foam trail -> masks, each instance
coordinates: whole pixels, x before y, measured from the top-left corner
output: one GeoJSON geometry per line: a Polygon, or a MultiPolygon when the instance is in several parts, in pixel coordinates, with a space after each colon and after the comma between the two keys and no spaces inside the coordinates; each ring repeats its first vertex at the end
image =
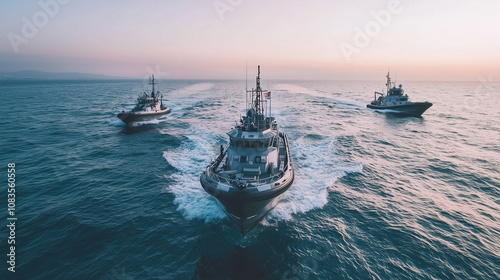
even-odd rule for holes
{"type": "Polygon", "coordinates": [[[207,222],[220,220],[226,217],[225,213],[221,210],[215,201],[202,187],[199,180],[201,174],[208,165],[215,154],[216,143],[220,142],[220,136],[208,130],[194,126],[192,126],[186,130],[184,135],[189,138],[176,149],[163,152],[163,156],[169,164],[176,168],[178,172],[164,177],[169,181],[173,181],[166,189],[175,195],[174,203],[178,204],[178,210],[182,212],[186,218],[191,219],[197,218],[203,219],[207,222]]]}
{"type": "Polygon", "coordinates": [[[326,97],[317,91],[300,86],[292,84],[288,84],[284,83],[282,84],[278,84],[274,86],[273,90],[282,91],[286,91],[292,93],[297,93],[304,94],[317,97],[326,97]]]}
{"type": "Polygon", "coordinates": [[[336,98],[324,98],[327,100],[332,100],[337,103],[340,104],[345,105],[347,106],[338,106],[338,107],[347,109],[351,107],[366,108],[366,104],[359,102],[351,100],[340,99],[336,98]]]}
{"type": "Polygon", "coordinates": [[[204,83],[198,83],[187,86],[183,88],[179,89],[169,92],[169,95],[176,95],[187,96],[200,92],[207,91],[213,88],[215,84],[207,82],[202,82],[204,83]]]}
{"type": "Polygon", "coordinates": [[[124,122],[119,119],[115,117],[116,118],[114,118],[109,121],[109,125],[113,126],[122,127],[122,126],[126,126],[126,124],[124,122]]]}
{"type": "MultiPolygon", "coordinates": [[[[144,125],[150,125],[157,124],[163,122],[167,120],[165,117],[166,116],[159,117],[161,118],[146,121],[142,121],[134,122],[129,123],[129,126],[132,127],[138,127],[144,125]]],[[[116,120],[112,119],[114,120],[110,120],[109,123],[111,126],[115,126],[120,127],[126,126],[126,124],[122,121],[118,119],[116,120]]]]}
{"type": "Polygon", "coordinates": [[[405,113],[400,111],[388,109],[380,110],[382,109],[374,109],[368,108],[369,110],[374,111],[378,113],[382,113],[399,114],[405,114],[405,113]]]}
{"type": "MultiPolygon", "coordinates": [[[[295,180],[292,186],[285,194],[282,200],[266,217],[262,223],[270,224],[276,221],[291,219],[293,214],[306,212],[318,208],[322,208],[328,201],[328,189],[340,178],[348,173],[361,172],[363,164],[345,162],[335,154],[333,147],[333,140],[318,142],[302,137],[293,143],[292,150],[296,172],[295,180]]],[[[217,204],[215,200],[203,190],[198,178],[216,153],[217,143],[221,143],[221,137],[214,132],[195,126],[190,126],[184,134],[188,139],[183,142],[181,146],[173,150],[165,151],[162,156],[179,171],[165,178],[172,182],[166,189],[175,195],[174,203],[178,204],[178,209],[189,219],[199,218],[209,222],[217,221],[227,217],[217,204]]]]}
{"type": "Polygon", "coordinates": [[[268,214],[264,220],[264,224],[270,224],[274,221],[281,220],[290,220],[293,214],[300,213],[304,213],[313,209],[322,208],[328,201],[328,188],[332,186],[338,179],[349,173],[362,172],[362,164],[345,162],[335,154],[334,143],[332,140],[320,142],[312,142],[303,137],[294,142],[292,146],[292,157],[294,158],[295,172],[295,179],[291,188],[287,191],[279,204],[272,210],[268,214]]]}
{"type": "Polygon", "coordinates": [[[353,107],[364,108],[365,104],[352,100],[341,99],[337,98],[333,98],[326,93],[322,93],[318,91],[310,89],[300,86],[292,84],[279,84],[274,87],[275,90],[280,91],[286,91],[290,93],[303,94],[311,96],[320,98],[326,102],[336,103],[349,106],[347,108],[353,107]]]}
{"type": "Polygon", "coordinates": [[[186,108],[190,107],[196,103],[206,99],[213,94],[209,91],[214,87],[215,83],[198,83],[176,90],[172,91],[168,93],[169,99],[164,99],[164,104],[165,104],[172,109],[172,112],[165,117],[168,119],[177,119],[183,115],[186,108]]]}

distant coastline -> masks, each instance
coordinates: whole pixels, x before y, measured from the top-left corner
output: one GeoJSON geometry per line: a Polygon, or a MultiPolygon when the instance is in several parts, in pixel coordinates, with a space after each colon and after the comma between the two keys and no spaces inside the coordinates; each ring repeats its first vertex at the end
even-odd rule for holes
{"type": "Polygon", "coordinates": [[[86,73],[72,72],[49,72],[34,70],[22,70],[24,71],[8,72],[0,72],[0,80],[95,80],[126,79],[131,79],[126,77],[112,76],[105,75],[99,74],[86,73]]]}
{"type": "MultiPolygon", "coordinates": [[[[24,80],[37,81],[76,80],[143,80],[148,78],[142,77],[135,77],[115,76],[91,73],[71,72],[53,72],[34,70],[20,70],[22,71],[6,72],[0,72],[0,81],[22,81],[24,80]]],[[[369,82],[380,81],[380,79],[373,79],[373,78],[361,80],[362,79],[336,79],[333,76],[332,79],[270,79],[270,81],[284,82],[309,81],[325,81],[350,82],[354,81],[365,82],[369,82]]],[[[428,80],[410,79],[405,81],[406,83],[413,82],[430,82],[428,83],[436,82],[455,83],[459,82],[470,83],[483,83],[478,80],[428,80]]],[[[218,78],[213,79],[200,77],[201,78],[181,78],[167,79],[170,80],[201,81],[244,81],[244,79],[218,78]]],[[[488,81],[488,83],[499,83],[496,81],[488,81]]],[[[157,80],[167,80],[161,77],[157,80]]]]}

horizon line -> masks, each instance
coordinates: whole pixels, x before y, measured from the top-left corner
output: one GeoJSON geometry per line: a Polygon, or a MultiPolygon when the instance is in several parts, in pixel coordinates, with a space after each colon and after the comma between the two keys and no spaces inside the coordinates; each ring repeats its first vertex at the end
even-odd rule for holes
{"type": "MultiPolygon", "coordinates": [[[[4,77],[0,76],[0,80],[4,81],[27,80],[78,80],[82,81],[85,80],[89,81],[106,80],[144,80],[144,77],[128,76],[118,76],[98,73],[82,72],[76,72],[72,71],[68,72],[54,72],[29,69],[10,72],[0,72],[0,75],[10,75],[25,72],[34,72],[57,75],[59,74],[90,75],[100,76],[103,78],[73,77],[65,77],[61,78],[53,77],[4,77]]],[[[383,79],[375,79],[371,78],[363,79],[306,79],[287,78],[283,79],[269,79],[269,81],[340,81],[380,81],[383,79]]],[[[156,77],[157,80],[185,80],[187,81],[192,80],[221,81],[244,81],[247,79],[241,78],[174,78],[156,77]]],[[[411,79],[407,79],[403,81],[416,82],[482,82],[479,80],[425,80],[419,79],[415,80],[411,79]]]]}

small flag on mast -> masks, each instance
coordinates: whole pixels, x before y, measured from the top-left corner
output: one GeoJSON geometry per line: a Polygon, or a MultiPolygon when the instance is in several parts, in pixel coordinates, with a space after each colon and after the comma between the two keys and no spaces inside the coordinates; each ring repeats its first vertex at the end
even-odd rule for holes
{"type": "Polygon", "coordinates": [[[270,99],[271,97],[271,91],[269,91],[264,94],[266,99],[270,99]]]}

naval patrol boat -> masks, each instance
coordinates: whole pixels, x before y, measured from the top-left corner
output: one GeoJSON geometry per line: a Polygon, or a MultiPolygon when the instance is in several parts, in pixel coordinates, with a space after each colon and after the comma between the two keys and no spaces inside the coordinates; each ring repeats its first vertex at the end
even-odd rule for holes
{"type": "Polygon", "coordinates": [[[386,87],[387,85],[387,94],[385,95],[379,92],[375,92],[375,96],[374,101],[367,105],[368,108],[379,110],[390,110],[391,112],[398,113],[406,115],[419,117],[429,108],[434,104],[427,102],[410,102],[407,94],[404,94],[401,83],[398,88],[395,87],[395,83],[391,82],[389,71],[386,77],[387,79],[386,87]]]}
{"type": "Polygon", "coordinates": [[[236,124],[235,128],[228,133],[230,140],[226,148],[221,146],[220,154],[206,169],[200,177],[201,184],[205,191],[214,197],[233,223],[238,227],[241,233],[245,235],[256,226],[269,211],[276,206],[285,193],[291,186],[294,179],[294,169],[287,135],[280,131],[275,118],[271,116],[271,105],[267,106],[267,102],[270,98],[271,92],[265,91],[263,100],[263,91],[260,84],[260,67],[259,65],[255,89],[246,91],[246,113],[236,124]]]}
{"type": "Polygon", "coordinates": [[[129,125],[130,123],[137,122],[153,120],[158,118],[171,112],[171,109],[163,104],[163,97],[159,91],[155,91],[155,85],[157,84],[155,81],[153,74],[148,84],[152,85],[152,89],[151,93],[144,92],[137,97],[136,106],[132,110],[127,112],[123,111],[116,116],[126,124],[129,125]]]}

